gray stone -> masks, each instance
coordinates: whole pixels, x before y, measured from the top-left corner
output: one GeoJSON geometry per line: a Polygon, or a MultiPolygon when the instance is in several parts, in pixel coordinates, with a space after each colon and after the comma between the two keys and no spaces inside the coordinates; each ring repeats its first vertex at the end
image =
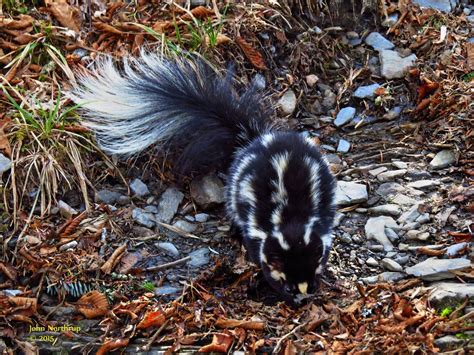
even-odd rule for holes
{"type": "Polygon", "coordinates": [[[398,13],[391,13],[387,18],[386,17],[382,23],[382,26],[386,27],[390,27],[396,24],[398,20],[399,16],[398,13]]]}
{"type": "Polygon", "coordinates": [[[336,191],[336,202],[338,206],[345,206],[364,202],[368,200],[368,194],[366,185],[352,182],[338,181],[336,191]]]}
{"type": "Polygon", "coordinates": [[[203,223],[208,221],[209,217],[209,215],[205,213],[199,213],[194,216],[196,222],[198,222],[203,223]]]}
{"type": "Polygon", "coordinates": [[[386,167],[379,167],[375,169],[369,170],[369,174],[375,177],[380,174],[388,170],[388,168],[386,167]]]}
{"type": "Polygon", "coordinates": [[[445,352],[449,350],[453,350],[460,347],[464,344],[465,340],[464,340],[453,335],[447,335],[445,336],[444,336],[434,340],[434,345],[440,349],[440,351],[441,351],[445,352]]]}
{"type": "Polygon", "coordinates": [[[397,272],[393,272],[387,271],[389,272],[384,272],[378,275],[364,278],[361,279],[364,283],[369,284],[373,284],[381,282],[395,282],[403,279],[407,276],[403,273],[397,272]]]}
{"type": "Polygon", "coordinates": [[[162,286],[155,289],[155,294],[156,296],[160,296],[171,295],[180,293],[182,289],[174,287],[167,285],[163,286],[162,286]]]}
{"type": "Polygon", "coordinates": [[[354,92],[353,96],[359,98],[373,98],[375,94],[375,92],[380,86],[380,85],[376,83],[370,85],[358,87],[356,91],[354,92]]]}
{"type": "Polygon", "coordinates": [[[326,89],[324,92],[324,97],[321,105],[327,109],[332,109],[335,105],[337,96],[336,95],[336,94],[329,89],[326,89]]]}
{"type": "Polygon", "coordinates": [[[161,222],[169,223],[177,212],[178,208],[184,197],[183,193],[181,193],[178,189],[174,188],[167,188],[159,198],[158,207],[158,212],[156,215],[156,219],[161,222]]]}
{"type": "Polygon", "coordinates": [[[95,201],[101,203],[105,203],[111,205],[116,203],[122,195],[118,192],[112,191],[106,189],[102,189],[102,190],[97,191],[95,195],[95,201]]]}
{"type": "Polygon", "coordinates": [[[391,242],[394,243],[398,241],[399,237],[398,235],[393,229],[385,227],[385,233],[391,242]]]}
{"type": "Polygon", "coordinates": [[[407,171],[406,169],[402,169],[398,170],[388,171],[377,175],[377,179],[380,181],[384,182],[393,180],[396,178],[401,177],[405,175],[407,171]]]}
{"type": "Polygon", "coordinates": [[[215,175],[208,175],[198,180],[194,180],[191,182],[190,189],[192,199],[201,207],[205,209],[210,208],[225,201],[224,190],[224,186],[221,180],[215,175]]]}
{"type": "Polygon", "coordinates": [[[209,252],[208,248],[201,248],[196,250],[189,254],[190,258],[191,256],[191,260],[189,260],[187,264],[192,268],[197,268],[205,265],[209,263],[209,252]]]}
{"type": "Polygon", "coordinates": [[[379,33],[377,32],[372,32],[366,37],[365,42],[368,45],[374,48],[375,50],[380,51],[395,48],[394,44],[379,33]]]}
{"type": "Polygon", "coordinates": [[[410,67],[411,68],[413,66],[417,58],[415,54],[413,54],[407,57],[403,58],[395,51],[391,50],[383,50],[380,52],[381,72],[382,76],[388,79],[403,78],[410,67]]]}
{"type": "Polygon", "coordinates": [[[387,182],[389,183],[384,183],[380,185],[376,191],[376,195],[377,194],[383,197],[387,197],[390,195],[395,195],[396,193],[403,192],[405,191],[405,187],[397,183],[393,182],[387,182]]]}
{"type": "Polygon", "coordinates": [[[379,215],[388,215],[397,217],[401,214],[401,210],[398,204],[385,204],[369,208],[368,211],[370,214],[379,215]]]}
{"type": "Polygon", "coordinates": [[[403,267],[395,261],[389,258],[385,258],[381,260],[381,265],[386,269],[390,271],[401,272],[403,271],[403,267]]]}
{"type": "Polygon", "coordinates": [[[343,139],[340,139],[338,144],[337,151],[342,153],[346,153],[349,152],[351,146],[349,142],[343,139]]]}
{"type": "Polygon", "coordinates": [[[398,161],[394,161],[393,160],[392,165],[398,169],[406,169],[408,168],[408,164],[406,162],[398,161]]]}
{"type": "Polygon", "coordinates": [[[154,227],[156,223],[155,220],[155,216],[151,213],[139,208],[134,208],[132,211],[132,218],[138,223],[148,228],[150,228],[154,227]]]}
{"type": "Polygon", "coordinates": [[[366,264],[373,267],[377,267],[379,264],[377,260],[372,257],[370,257],[366,260],[366,264]]]}
{"type": "Polygon", "coordinates": [[[130,187],[132,191],[135,195],[139,197],[143,197],[150,194],[148,193],[150,193],[148,188],[146,184],[144,184],[141,180],[137,178],[138,179],[134,179],[130,185],[130,187]]]}
{"type": "Polygon", "coordinates": [[[420,224],[428,223],[431,219],[430,214],[428,213],[424,213],[422,214],[414,221],[420,224]]]}
{"type": "Polygon", "coordinates": [[[444,259],[430,258],[411,267],[406,268],[406,272],[411,275],[422,278],[423,280],[430,281],[435,281],[445,279],[454,278],[455,276],[451,271],[461,270],[470,266],[471,266],[471,262],[467,259],[462,258],[452,259],[444,259]]]}
{"type": "Polygon", "coordinates": [[[252,81],[258,90],[265,90],[266,86],[266,80],[264,76],[258,73],[254,76],[254,77],[252,81]]]}
{"type": "Polygon", "coordinates": [[[344,233],[340,236],[340,240],[344,243],[347,244],[351,244],[353,241],[350,235],[348,234],[350,233],[344,233]]]}
{"type": "Polygon", "coordinates": [[[439,152],[438,152],[431,162],[429,164],[430,168],[435,170],[445,168],[452,165],[456,162],[456,154],[454,151],[450,150],[443,150],[439,152]]]}
{"type": "Polygon", "coordinates": [[[385,120],[390,120],[388,121],[394,120],[399,117],[402,111],[402,107],[398,106],[396,106],[383,115],[382,118],[385,120]]]}
{"type": "Polygon", "coordinates": [[[283,95],[278,102],[278,104],[283,112],[283,113],[288,115],[293,113],[296,107],[297,99],[295,94],[293,90],[289,89],[283,95]]]}
{"type": "Polygon", "coordinates": [[[312,87],[318,82],[319,78],[314,74],[310,74],[306,76],[306,82],[309,87],[312,87]]]}
{"type": "Polygon", "coordinates": [[[462,251],[469,247],[469,243],[465,242],[461,242],[463,243],[458,243],[450,246],[446,248],[446,256],[448,257],[452,257],[456,256],[462,251]]]}
{"type": "Polygon", "coordinates": [[[397,221],[397,222],[401,224],[405,224],[410,222],[414,222],[421,214],[420,215],[419,209],[420,205],[419,204],[415,204],[407,211],[401,215],[397,221]]]}
{"type": "Polygon", "coordinates": [[[2,154],[0,152],[0,177],[5,172],[11,169],[11,167],[12,163],[10,159],[6,157],[2,154]]]}
{"type": "Polygon", "coordinates": [[[422,8],[431,8],[436,9],[443,12],[451,12],[454,8],[457,2],[457,0],[413,0],[413,3],[418,5],[422,8]],[[452,6],[453,4],[454,2],[454,6],[452,6]]]}
{"type": "Polygon", "coordinates": [[[74,240],[60,246],[59,249],[61,251],[65,251],[71,249],[75,249],[77,247],[78,243],[78,242],[74,240]]]}
{"type": "Polygon", "coordinates": [[[155,244],[157,245],[156,246],[170,256],[174,257],[178,257],[180,253],[179,252],[179,251],[173,243],[167,242],[159,242],[155,244]]]}
{"type": "Polygon", "coordinates": [[[192,233],[197,229],[197,225],[184,220],[178,220],[172,225],[175,227],[188,233],[192,233]]]}
{"type": "Polygon", "coordinates": [[[468,297],[474,303],[474,283],[461,284],[457,282],[438,282],[431,285],[433,288],[428,298],[431,304],[437,306],[442,304],[449,305],[455,305],[462,302],[468,297]]]}
{"type": "Polygon", "coordinates": [[[149,205],[145,207],[145,211],[156,214],[157,213],[159,212],[157,206],[151,205],[149,205]]]}
{"type": "Polygon", "coordinates": [[[75,209],[70,206],[65,202],[61,200],[58,202],[58,206],[60,215],[64,217],[69,219],[70,218],[74,215],[78,213],[75,209]]]}
{"type": "Polygon", "coordinates": [[[392,243],[386,234],[385,227],[398,229],[399,228],[397,224],[393,218],[384,216],[379,217],[373,217],[368,220],[365,226],[365,233],[367,238],[375,240],[380,243],[383,247],[384,251],[392,251],[394,247],[392,243]]]}
{"type": "Polygon", "coordinates": [[[356,111],[356,109],[352,107],[346,107],[341,109],[337,115],[335,121],[334,119],[334,124],[338,127],[342,126],[350,121],[354,118],[356,111]]]}
{"type": "Polygon", "coordinates": [[[390,201],[393,203],[400,205],[406,206],[407,205],[412,205],[418,202],[417,201],[411,197],[407,196],[403,194],[396,194],[390,201]]]}
{"type": "Polygon", "coordinates": [[[429,239],[430,235],[430,233],[428,232],[423,232],[416,230],[408,230],[406,234],[405,233],[405,238],[409,240],[414,240],[425,241],[429,239]]]}
{"type": "Polygon", "coordinates": [[[435,186],[440,185],[440,182],[436,180],[420,180],[412,182],[411,182],[406,185],[411,188],[421,189],[435,186]]]}

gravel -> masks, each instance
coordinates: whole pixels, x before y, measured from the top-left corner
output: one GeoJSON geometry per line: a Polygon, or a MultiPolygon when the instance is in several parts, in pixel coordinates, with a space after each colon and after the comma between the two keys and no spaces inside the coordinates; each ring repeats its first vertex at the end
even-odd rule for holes
{"type": "Polygon", "coordinates": [[[364,202],[368,200],[368,194],[366,185],[352,182],[338,181],[336,191],[336,204],[339,206],[343,206],[355,204],[364,202]]]}
{"type": "Polygon", "coordinates": [[[160,197],[158,204],[158,213],[156,213],[156,219],[161,222],[168,223],[172,220],[178,209],[178,208],[184,197],[183,193],[181,193],[178,189],[174,188],[168,188],[160,197]]]}

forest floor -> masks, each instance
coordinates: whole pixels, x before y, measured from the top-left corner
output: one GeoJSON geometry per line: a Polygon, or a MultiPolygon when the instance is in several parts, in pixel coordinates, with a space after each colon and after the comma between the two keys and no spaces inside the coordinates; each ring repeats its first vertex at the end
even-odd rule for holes
{"type": "Polygon", "coordinates": [[[473,186],[474,7],[467,1],[423,1],[445,5],[444,11],[419,7],[406,0],[380,2],[380,9],[347,9],[311,8],[297,1],[187,7],[179,2],[106,3],[96,0],[79,6],[65,0],[47,0],[35,7],[16,0],[4,2],[0,16],[0,189],[3,196],[0,212],[0,351],[7,353],[106,353],[114,350],[127,353],[186,352],[271,352],[288,354],[298,352],[343,353],[468,353],[474,349],[473,186]],[[186,55],[185,51],[197,52],[221,69],[233,63],[237,86],[244,87],[254,80],[268,95],[267,103],[275,108],[274,119],[282,126],[310,134],[325,154],[338,180],[338,210],[334,244],[321,291],[298,309],[280,303],[254,266],[245,261],[245,250],[233,235],[223,207],[223,172],[187,178],[181,183],[171,172],[172,162],[154,149],[126,162],[101,154],[88,130],[81,126],[80,110],[64,95],[76,82],[77,74],[89,70],[100,55],[107,54],[119,59],[130,53],[137,55],[142,47],[168,55],[186,55]]]}

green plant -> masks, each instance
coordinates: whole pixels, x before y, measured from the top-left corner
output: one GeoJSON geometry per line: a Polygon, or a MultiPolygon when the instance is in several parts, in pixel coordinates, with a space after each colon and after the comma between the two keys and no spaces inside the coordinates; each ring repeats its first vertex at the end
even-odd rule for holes
{"type": "Polygon", "coordinates": [[[472,82],[470,81],[474,80],[474,71],[473,71],[469,73],[464,75],[462,78],[465,82],[472,82]]]}
{"type": "Polygon", "coordinates": [[[454,310],[454,308],[452,307],[447,307],[443,308],[440,312],[440,316],[444,317],[448,317],[454,310]]]}
{"type": "Polygon", "coordinates": [[[154,284],[150,281],[145,281],[141,284],[141,288],[146,291],[149,292],[154,292],[155,288],[154,284]]]}

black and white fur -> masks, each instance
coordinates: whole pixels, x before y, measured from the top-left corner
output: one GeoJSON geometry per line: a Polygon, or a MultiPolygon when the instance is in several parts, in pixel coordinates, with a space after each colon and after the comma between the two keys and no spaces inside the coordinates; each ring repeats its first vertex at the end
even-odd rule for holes
{"type": "Polygon", "coordinates": [[[140,58],[125,60],[122,71],[109,59],[101,61],[91,75],[79,78],[81,85],[70,93],[70,97],[81,106],[84,116],[84,124],[95,132],[99,144],[108,154],[129,155],[140,152],[152,145],[180,152],[176,165],[182,172],[189,172],[204,166],[223,166],[230,162],[226,193],[228,214],[240,228],[251,260],[261,267],[267,281],[286,300],[291,302],[305,294],[314,292],[318,278],[323,271],[332,243],[332,227],[335,211],[335,181],[325,161],[312,141],[295,132],[281,132],[272,130],[267,111],[262,109],[262,99],[253,86],[239,96],[232,85],[232,75],[222,76],[201,59],[164,59],[155,55],[142,53],[140,58]]]}

